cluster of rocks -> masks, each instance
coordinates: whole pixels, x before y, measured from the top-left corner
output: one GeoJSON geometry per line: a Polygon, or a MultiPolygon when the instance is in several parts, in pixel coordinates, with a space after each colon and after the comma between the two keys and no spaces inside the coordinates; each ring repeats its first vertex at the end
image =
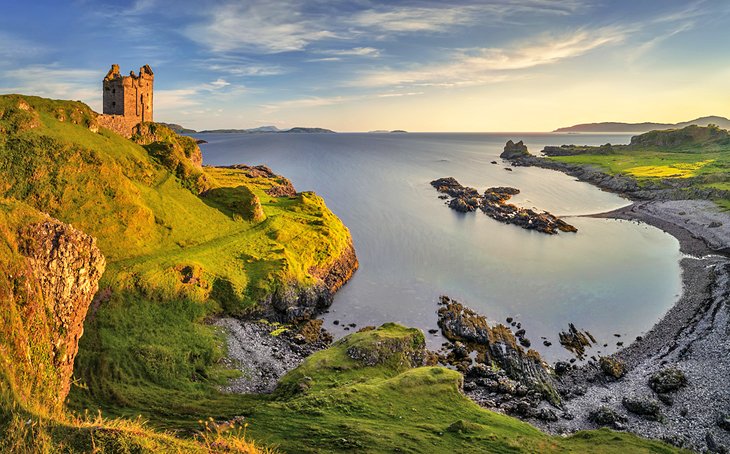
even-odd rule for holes
{"type": "Polygon", "coordinates": [[[471,212],[479,209],[492,218],[504,223],[513,224],[529,230],[535,230],[549,234],[556,234],[560,231],[567,232],[577,232],[576,228],[548,212],[537,213],[531,209],[522,208],[506,202],[513,196],[519,193],[519,189],[508,187],[495,187],[487,189],[483,194],[479,194],[477,189],[463,186],[452,176],[431,181],[431,185],[439,192],[452,198],[447,204],[450,208],[462,212],[471,212]]]}
{"type": "Polygon", "coordinates": [[[557,413],[547,405],[560,405],[560,400],[550,368],[535,350],[525,350],[518,342],[517,338],[508,327],[501,324],[489,326],[487,319],[447,296],[441,296],[438,313],[438,323],[444,336],[448,340],[439,353],[439,362],[462,372],[465,376],[464,392],[482,406],[498,409],[517,416],[547,420],[557,419],[557,413]]]}

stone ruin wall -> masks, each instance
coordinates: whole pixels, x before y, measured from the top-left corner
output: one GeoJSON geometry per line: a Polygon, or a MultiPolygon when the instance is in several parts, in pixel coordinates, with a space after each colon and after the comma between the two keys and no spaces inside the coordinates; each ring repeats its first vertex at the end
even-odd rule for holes
{"type": "Polygon", "coordinates": [[[103,114],[98,117],[99,125],[113,130],[123,136],[130,137],[135,126],[141,122],[153,122],[153,91],[154,75],[148,64],[140,68],[139,74],[131,72],[129,76],[121,76],[118,65],[113,65],[103,81],[103,114]]]}

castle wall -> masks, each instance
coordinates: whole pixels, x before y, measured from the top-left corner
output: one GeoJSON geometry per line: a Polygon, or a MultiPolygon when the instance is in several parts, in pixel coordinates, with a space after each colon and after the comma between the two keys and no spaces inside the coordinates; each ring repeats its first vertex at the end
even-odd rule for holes
{"type": "Polygon", "coordinates": [[[116,115],[102,114],[97,117],[98,125],[105,128],[110,129],[123,136],[128,138],[132,136],[134,128],[140,123],[135,117],[131,118],[123,115],[116,115]]]}
{"type": "Polygon", "coordinates": [[[154,75],[150,67],[146,65],[141,68],[138,75],[133,72],[128,76],[121,76],[118,65],[113,65],[103,81],[103,114],[99,118],[100,125],[114,130],[127,137],[131,136],[132,129],[141,122],[153,122],[153,93],[154,75]]]}

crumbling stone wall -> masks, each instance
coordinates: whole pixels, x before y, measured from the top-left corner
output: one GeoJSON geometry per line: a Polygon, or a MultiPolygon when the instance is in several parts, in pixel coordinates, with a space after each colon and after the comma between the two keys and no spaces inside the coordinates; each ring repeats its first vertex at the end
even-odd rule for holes
{"type": "Polygon", "coordinates": [[[129,76],[121,76],[118,64],[114,64],[103,80],[103,115],[99,119],[99,124],[113,130],[126,137],[130,137],[135,126],[140,122],[153,122],[153,91],[154,75],[149,65],[141,67],[138,75],[131,71],[129,76]]]}

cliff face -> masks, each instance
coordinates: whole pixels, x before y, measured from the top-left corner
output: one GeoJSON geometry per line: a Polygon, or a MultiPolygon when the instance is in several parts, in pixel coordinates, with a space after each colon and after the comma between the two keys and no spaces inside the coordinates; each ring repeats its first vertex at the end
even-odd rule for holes
{"type": "Polygon", "coordinates": [[[339,257],[326,267],[309,269],[310,273],[319,280],[315,285],[306,287],[296,284],[288,285],[267,296],[261,303],[259,311],[263,315],[271,319],[283,322],[289,322],[305,320],[320,314],[332,304],[334,295],[352,276],[359,266],[354,247],[350,241],[348,245],[342,252],[339,257]]]}
{"type": "Polygon", "coordinates": [[[9,384],[22,403],[53,412],[60,409],[68,393],[79,339],[83,332],[83,322],[105,268],[105,259],[97,247],[93,238],[68,225],[39,213],[17,202],[1,202],[0,207],[0,235],[3,246],[0,252],[0,299],[4,313],[0,325],[0,354],[4,363],[9,384]]]}

